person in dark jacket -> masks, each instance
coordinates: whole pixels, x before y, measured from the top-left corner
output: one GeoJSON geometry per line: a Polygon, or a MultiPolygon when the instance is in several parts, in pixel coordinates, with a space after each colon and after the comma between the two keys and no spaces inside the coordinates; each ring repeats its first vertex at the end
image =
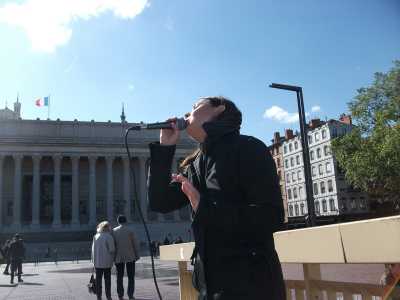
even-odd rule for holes
{"type": "Polygon", "coordinates": [[[272,233],[282,229],[284,217],[283,206],[275,164],[265,144],[256,138],[240,134],[242,115],[233,102],[223,97],[206,97],[199,100],[194,106],[192,111],[185,116],[188,126],[186,130],[189,136],[199,142],[199,149],[182,163],[182,172],[178,175],[171,175],[171,165],[180,133],[174,124],[173,129],[163,129],[160,133],[160,142],[150,144],[151,158],[149,180],[149,199],[151,209],[164,214],[190,204],[192,209],[192,229],[195,241],[193,283],[195,288],[199,290],[199,299],[216,300],[259,300],[263,299],[278,300],[286,299],[284,282],[280,262],[275,249],[272,233]]]}
{"type": "Polygon", "coordinates": [[[21,279],[22,271],[22,263],[25,256],[25,248],[23,242],[23,241],[19,234],[15,234],[15,235],[11,242],[10,243],[9,249],[9,253],[11,264],[11,278],[10,283],[14,285],[14,280],[15,272],[17,272],[18,282],[20,283],[24,281],[21,279]]]}
{"type": "Polygon", "coordinates": [[[11,240],[6,240],[6,241],[2,247],[2,250],[4,258],[6,263],[6,267],[3,273],[5,275],[10,275],[9,270],[10,266],[9,249],[10,244],[11,240]]]}

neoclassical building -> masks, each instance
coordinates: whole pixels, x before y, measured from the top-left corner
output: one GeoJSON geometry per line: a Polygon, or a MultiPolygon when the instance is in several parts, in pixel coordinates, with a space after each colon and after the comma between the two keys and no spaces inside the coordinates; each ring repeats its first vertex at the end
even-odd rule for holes
{"type": "MultiPolygon", "coordinates": [[[[140,207],[146,221],[157,230],[160,236],[181,227],[178,223],[189,223],[189,209],[185,208],[179,211],[164,215],[153,212],[149,209],[146,184],[149,155],[148,143],[159,139],[159,131],[132,131],[129,138],[132,159],[129,161],[123,141],[125,131],[131,124],[126,122],[124,112],[121,116],[121,122],[95,122],[48,120],[29,120],[21,119],[20,111],[21,106],[18,101],[14,106],[14,111],[7,108],[0,111],[0,234],[10,234],[16,232],[31,233],[93,231],[97,223],[102,220],[115,221],[117,215],[124,213],[132,224],[140,222],[135,200],[140,207]],[[130,171],[130,167],[135,171],[133,175],[130,171]]],[[[184,134],[176,150],[173,169],[177,170],[179,161],[192,152],[196,144],[184,134]]]]}

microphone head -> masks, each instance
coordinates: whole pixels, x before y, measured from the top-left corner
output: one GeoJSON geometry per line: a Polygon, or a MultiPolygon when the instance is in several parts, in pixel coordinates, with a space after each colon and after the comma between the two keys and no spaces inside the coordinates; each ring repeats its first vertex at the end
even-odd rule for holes
{"type": "Polygon", "coordinates": [[[186,129],[188,125],[186,120],[183,118],[179,118],[176,120],[176,124],[178,129],[179,130],[181,131],[186,129]]]}

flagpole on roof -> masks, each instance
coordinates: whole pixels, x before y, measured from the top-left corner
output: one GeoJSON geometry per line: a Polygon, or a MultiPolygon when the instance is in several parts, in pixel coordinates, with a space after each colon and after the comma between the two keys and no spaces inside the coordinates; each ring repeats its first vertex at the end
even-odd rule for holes
{"type": "Polygon", "coordinates": [[[48,100],[48,119],[50,119],[50,116],[49,118],[50,114],[50,95],[49,93],[48,100]]]}

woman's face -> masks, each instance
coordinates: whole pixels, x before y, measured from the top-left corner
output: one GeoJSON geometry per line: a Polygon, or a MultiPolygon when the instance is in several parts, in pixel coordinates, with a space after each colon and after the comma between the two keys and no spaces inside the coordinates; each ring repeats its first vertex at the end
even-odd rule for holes
{"type": "Polygon", "coordinates": [[[202,125],[207,122],[211,121],[214,118],[224,110],[224,106],[222,105],[216,107],[211,105],[207,99],[201,99],[194,104],[191,112],[185,115],[185,119],[188,125],[186,129],[187,133],[191,136],[195,138],[199,135],[199,131],[203,131],[202,125]]]}

